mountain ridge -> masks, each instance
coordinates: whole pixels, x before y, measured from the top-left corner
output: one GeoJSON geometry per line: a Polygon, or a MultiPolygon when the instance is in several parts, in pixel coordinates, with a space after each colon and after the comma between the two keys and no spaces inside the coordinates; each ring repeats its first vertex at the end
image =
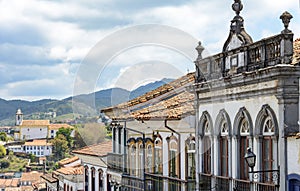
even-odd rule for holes
{"type": "Polygon", "coordinates": [[[166,84],[174,79],[162,79],[162,80],[153,82],[139,87],[134,90],[130,91],[119,87],[106,89],[98,91],[88,94],[82,94],[80,95],[67,97],[60,100],[56,99],[43,99],[34,101],[20,100],[7,100],[0,98],[0,126],[7,125],[14,126],[15,112],[20,108],[24,115],[24,119],[48,119],[57,121],[56,119],[48,116],[48,112],[49,113],[55,112],[56,116],[60,116],[73,114],[75,117],[74,113],[79,115],[88,116],[97,116],[100,109],[105,107],[109,107],[120,103],[125,102],[142,95],[147,92],[155,89],[162,85],[166,84]]]}

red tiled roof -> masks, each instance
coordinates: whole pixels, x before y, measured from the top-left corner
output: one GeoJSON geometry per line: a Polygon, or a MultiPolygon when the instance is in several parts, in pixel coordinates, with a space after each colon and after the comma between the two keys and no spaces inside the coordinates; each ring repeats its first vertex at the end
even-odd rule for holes
{"type": "Polygon", "coordinates": [[[98,144],[87,146],[77,150],[73,151],[73,153],[78,154],[88,155],[95,156],[104,156],[108,154],[106,153],[112,152],[112,141],[110,140],[111,141],[106,141],[98,144]]]}
{"type": "Polygon", "coordinates": [[[18,187],[19,183],[20,183],[20,179],[18,178],[14,178],[12,179],[0,179],[0,188],[7,187],[18,187]]]}
{"type": "Polygon", "coordinates": [[[71,158],[66,158],[58,162],[59,165],[62,166],[72,163],[80,159],[76,156],[75,156],[71,158]]]}
{"type": "Polygon", "coordinates": [[[300,63],[300,38],[299,38],[295,40],[293,46],[294,50],[293,59],[292,63],[293,65],[298,64],[300,63]]]}
{"type": "Polygon", "coordinates": [[[29,181],[33,183],[33,182],[37,182],[41,179],[40,178],[43,174],[44,173],[35,172],[37,171],[34,171],[30,172],[26,172],[22,173],[21,179],[22,183],[24,181],[29,181]]]}
{"type": "Polygon", "coordinates": [[[46,139],[35,139],[37,140],[27,141],[26,141],[24,145],[27,146],[49,146],[53,144],[49,142],[48,143],[46,139]]]}
{"type": "Polygon", "coordinates": [[[146,102],[159,96],[172,91],[176,89],[194,81],[195,77],[195,73],[193,71],[192,73],[188,73],[188,74],[181,77],[167,84],[165,84],[159,87],[154,90],[148,92],[136,98],[124,103],[122,103],[112,107],[102,109],[101,111],[103,112],[115,109],[121,109],[130,107],[146,102]]]}
{"type": "Polygon", "coordinates": [[[84,167],[82,166],[78,166],[80,167],[63,167],[57,170],[57,172],[67,175],[82,175],[83,173],[83,171],[84,167]]]}
{"type": "Polygon", "coordinates": [[[50,121],[48,120],[23,120],[21,126],[46,126],[50,125],[50,121]]]}
{"type": "Polygon", "coordinates": [[[63,127],[66,128],[74,128],[74,127],[68,124],[64,123],[65,124],[50,124],[49,126],[49,130],[57,130],[63,127]]]}

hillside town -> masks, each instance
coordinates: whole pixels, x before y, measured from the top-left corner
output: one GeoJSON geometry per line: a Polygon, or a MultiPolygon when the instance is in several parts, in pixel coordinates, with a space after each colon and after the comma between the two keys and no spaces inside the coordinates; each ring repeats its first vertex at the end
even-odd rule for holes
{"type": "MultiPolygon", "coordinates": [[[[293,17],[287,10],[276,18],[283,28],[275,35],[267,36],[255,42],[246,31],[242,15],[243,3],[239,0],[234,0],[232,7],[233,18],[230,22],[230,29],[227,39],[220,48],[221,52],[210,56],[203,56],[205,49],[200,42],[194,46],[198,56],[194,62],[195,70],[125,102],[102,108],[92,123],[86,124],[45,119],[31,119],[24,116],[22,107],[15,111],[15,126],[0,126],[0,191],[195,191],[296,191],[300,189],[300,38],[295,39],[290,23],[293,17]]],[[[51,111],[47,116],[56,119],[56,113],[51,111]]]]}

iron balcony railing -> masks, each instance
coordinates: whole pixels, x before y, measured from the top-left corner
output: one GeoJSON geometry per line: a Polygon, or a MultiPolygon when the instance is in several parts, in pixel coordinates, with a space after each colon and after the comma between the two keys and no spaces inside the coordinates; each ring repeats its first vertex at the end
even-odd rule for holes
{"type": "Polygon", "coordinates": [[[216,191],[221,191],[230,190],[230,182],[231,178],[227,177],[220,176],[216,176],[215,179],[216,179],[216,183],[215,188],[216,186],[216,191]]]}
{"type": "Polygon", "coordinates": [[[109,168],[115,170],[123,172],[125,171],[125,167],[123,161],[124,154],[123,156],[123,154],[113,153],[108,153],[107,158],[107,163],[109,168]]]}
{"type": "Polygon", "coordinates": [[[233,189],[239,191],[250,191],[251,187],[250,182],[251,181],[247,180],[233,179],[233,189]]]}

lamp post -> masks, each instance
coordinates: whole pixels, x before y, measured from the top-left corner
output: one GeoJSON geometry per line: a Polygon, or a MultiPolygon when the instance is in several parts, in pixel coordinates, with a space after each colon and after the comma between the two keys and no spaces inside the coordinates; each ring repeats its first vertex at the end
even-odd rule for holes
{"type": "Polygon", "coordinates": [[[251,148],[247,148],[247,152],[244,157],[244,158],[246,161],[246,162],[251,169],[252,170],[248,173],[252,173],[252,178],[255,179],[261,179],[265,182],[270,182],[274,183],[278,186],[279,186],[279,182],[280,174],[279,167],[278,170],[272,170],[254,171],[253,169],[255,166],[256,160],[256,156],[251,150],[251,148]]]}
{"type": "Polygon", "coordinates": [[[253,169],[255,165],[256,161],[256,155],[252,152],[250,147],[247,148],[247,154],[246,152],[244,159],[245,157],[246,162],[251,169],[251,172],[253,172],[253,169]]]}

